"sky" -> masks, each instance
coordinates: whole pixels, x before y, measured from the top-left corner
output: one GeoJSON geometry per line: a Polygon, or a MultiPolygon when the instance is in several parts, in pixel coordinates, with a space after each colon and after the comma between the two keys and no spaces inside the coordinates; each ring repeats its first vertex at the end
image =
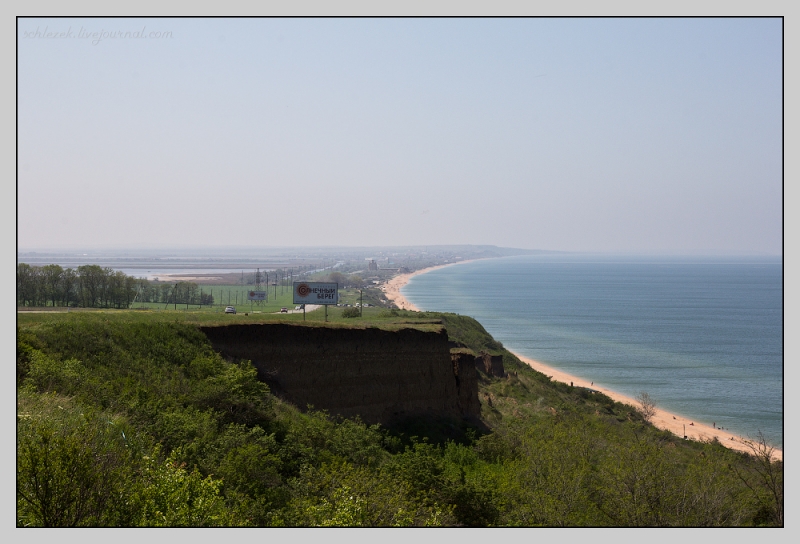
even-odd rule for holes
{"type": "Polygon", "coordinates": [[[226,246],[370,246],[484,244],[530,249],[626,253],[783,255],[783,21],[779,18],[535,18],[17,18],[17,250],[226,246]]]}

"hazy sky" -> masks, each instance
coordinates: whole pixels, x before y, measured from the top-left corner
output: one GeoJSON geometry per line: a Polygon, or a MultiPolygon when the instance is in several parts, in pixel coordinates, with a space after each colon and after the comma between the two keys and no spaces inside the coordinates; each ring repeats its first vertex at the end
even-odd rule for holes
{"type": "Polygon", "coordinates": [[[25,19],[17,20],[18,249],[89,247],[485,244],[535,249],[663,253],[782,253],[782,20],[777,18],[563,19],[540,18],[232,19],[25,19]],[[145,38],[110,36],[124,32],[145,34],[145,38]],[[46,33],[71,33],[71,37],[46,37],[46,33]]]}

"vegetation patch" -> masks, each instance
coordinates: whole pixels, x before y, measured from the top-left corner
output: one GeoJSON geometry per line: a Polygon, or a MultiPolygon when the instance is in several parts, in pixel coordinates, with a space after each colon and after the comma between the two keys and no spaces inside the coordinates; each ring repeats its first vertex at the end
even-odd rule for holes
{"type": "Polygon", "coordinates": [[[772,459],[767,443],[758,442],[752,455],[740,454],[715,443],[689,442],[652,427],[637,409],[552,381],[520,362],[471,318],[444,313],[396,311],[365,308],[362,319],[337,317],[305,326],[443,329],[456,349],[502,355],[506,377],[480,376],[484,429],[433,418],[416,418],[391,429],[334,417],[308,406],[303,412],[275,397],[248,362],[230,363],[215,352],[197,325],[224,324],[231,318],[255,323],[290,319],[302,327],[302,315],[260,316],[121,311],[20,315],[17,328],[17,526],[346,526],[350,527],[431,526],[679,526],[684,527],[783,526],[783,463],[772,459]]]}

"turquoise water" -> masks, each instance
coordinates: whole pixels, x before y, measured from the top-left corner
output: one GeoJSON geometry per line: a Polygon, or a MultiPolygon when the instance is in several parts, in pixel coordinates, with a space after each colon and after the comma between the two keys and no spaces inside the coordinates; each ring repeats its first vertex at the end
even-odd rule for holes
{"type": "Polygon", "coordinates": [[[740,435],[753,438],[760,431],[776,446],[783,448],[783,266],[781,258],[700,258],[551,255],[486,259],[435,270],[412,278],[401,293],[420,309],[460,313],[476,318],[505,347],[558,369],[632,397],[642,391],[648,392],[662,409],[708,424],[714,423],[740,435]]]}

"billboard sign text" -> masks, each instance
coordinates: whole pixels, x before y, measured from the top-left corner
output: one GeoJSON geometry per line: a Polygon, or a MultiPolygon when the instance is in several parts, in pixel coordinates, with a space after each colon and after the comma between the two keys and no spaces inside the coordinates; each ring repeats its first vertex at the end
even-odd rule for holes
{"type": "Polygon", "coordinates": [[[293,282],[293,304],[300,304],[329,305],[334,305],[338,303],[338,283],[306,282],[293,282]]]}
{"type": "Polygon", "coordinates": [[[262,301],[266,300],[266,291],[248,291],[248,295],[247,299],[251,301],[262,301]]]}

